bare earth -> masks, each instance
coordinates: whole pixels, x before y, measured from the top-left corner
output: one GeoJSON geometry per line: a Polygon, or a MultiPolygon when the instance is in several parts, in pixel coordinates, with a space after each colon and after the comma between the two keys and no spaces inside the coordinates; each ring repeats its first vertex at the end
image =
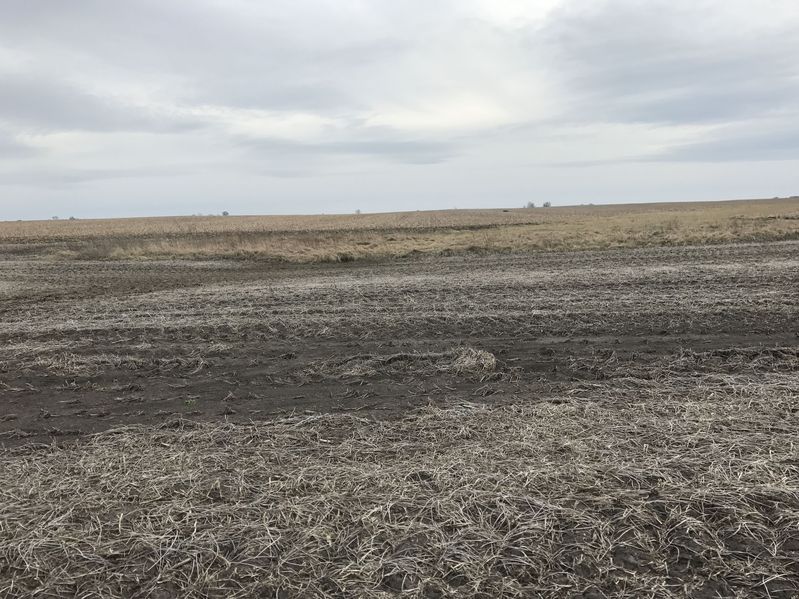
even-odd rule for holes
{"type": "Polygon", "coordinates": [[[6,508],[0,507],[0,556],[15,556],[0,571],[0,595],[84,596],[86,589],[105,589],[105,596],[406,596],[795,597],[799,591],[799,453],[794,445],[799,427],[799,241],[753,244],[420,258],[371,263],[289,265],[238,261],[68,262],[11,258],[0,263],[0,437],[6,508]],[[164,471],[149,478],[142,461],[131,461],[132,475],[159,488],[143,505],[153,523],[162,509],[170,540],[136,536],[151,525],[114,515],[132,500],[97,482],[110,467],[98,457],[116,449],[164,471]],[[192,513],[205,515],[207,539],[178,514],[173,483],[188,472],[184,488],[205,484],[192,513]],[[52,521],[59,499],[43,490],[74,480],[58,497],[86,496],[101,516],[52,521]],[[274,507],[282,547],[272,561],[263,561],[267,516],[274,507]],[[97,525],[92,547],[59,545],[53,530],[85,531],[97,525]],[[309,477],[264,499],[263,490],[285,470],[309,477]],[[84,436],[128,425],[146,425],[127,436],[84,436]],[[217,464],[192,470],[193,449],[200,448],[217,464]],[[367,551],[349,516],[378,544],[367,551]],[[170,557],[169,543],[178,544],[190,562],[170,557]],[[313,520],[316,541],[298,532],[313,520]],[[227,500],[240,511],[221,518],[227,500]],[[186,421],[212,424],[211,428],[188,429],[186,421]],[[215,426],[226,422],[247,425],[231,429],[215,426]],[[289,564],[286,551],[302,556],[289,564]]]}
{"type": "Polygon", "coordinates": [[[597,378],[590,368],[612,356],[614,361],[634,360],[639,366],[686,352],[796,345],[799,328],[799,243],[485,257],[460,257],[368,265],[284,266],[218,262],[120,263],[7,261],[0,264],[0,387],[6,412],[0,427],[4,444],[67,438],[125,424],[159,423],[172,416],[243,421],[303,410],[362,410],[401,415],[408,407],[468,398],[494,402],[539,400],[597,378]],[[485,383],[442,371],[416,377],[412,357],[397,360],[407,368],[377,368],[365,374],[349,373],[347,359],[362,362],[402,353],[447,353],[464,346],[491,352],[514,375],[485,383]]]}

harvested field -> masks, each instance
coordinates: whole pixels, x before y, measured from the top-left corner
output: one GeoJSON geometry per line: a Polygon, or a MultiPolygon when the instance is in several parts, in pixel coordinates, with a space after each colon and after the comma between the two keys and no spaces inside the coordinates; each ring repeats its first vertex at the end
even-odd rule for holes
{"type": "Polygon", "coordinates": [[[681,387],[672,385],[657,403],[607,387],[587,395],[570,394],[510,407],[423,408],[389,424],[347,415],[298,416],[256,425],[191,425],[175,420],[155,429],[112,430],[75,447],[12,453],[3,459],[3,534],[0,551],[6,562],[2,592],[48,596],[185,597],[234,596],[437,597],[623,596],[632,597],[792,597],[799,591],[799,510],[795,380],[774,394],[775,385],[754,385],[742,394],[727,393],[718,383],[700,380],[717,392],[716,396],[677,397],[681,387]]]}
{"type": "Polygon", "coordinates": [[[0,596],[17,597],[701,597],[795,598],[799,588],[799,241],[572,251],[439,255],[337,264],[298,264],[236,260],[53,260],[47,250],[7,249],[0,270],[0,596]]]}
{"type": "Polygon", "coordinates": [[[0,222],[0,247],[22,255],[39,254],[75,259],[240,259],[244,258],[296,263],[319,262],[338,262],[459,253],[482,253],[605,249],[609,248],[789,240],[799,238],[799,198],[718,202],[588,206],[526,209],[460,210],[351,215],[145,218],[75,221],[0,222]]]}

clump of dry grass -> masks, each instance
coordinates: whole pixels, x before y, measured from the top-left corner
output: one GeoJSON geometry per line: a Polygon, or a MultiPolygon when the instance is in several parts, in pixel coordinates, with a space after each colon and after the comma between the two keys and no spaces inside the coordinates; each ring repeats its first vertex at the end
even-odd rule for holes
{"type": "Polygon", "coordinates": [[[466,346],[460,346],[445,352],[436,352],[398,353],[386,355],[362,354],[324,361],[309,365],[300,372],[301,377],[344,379],[351,378],[367,378],[383,375],[393,376],[402,375],[410,375],[414,377],[449,374],[482,381],[497,379],[511,374],[509,370],[501,365],[492,353],[466,346]]]}
{"type": "Polygon", "coordinates": [[[472,404],[448,409],[425,408],[397,421],[380,422],[341,415],[292,417],[250,426],[201,425],[178,421],[157,429],[129,428],[110,431],[69,447],[30,447],[0,454],[0,595],[12,597],[366,597],[660,597],[795,597],[799,590],[799,461],[794,394],[774,388],[756,392],[744,396],[683,398],[666,389],[650,401],[619,402],[595,389],[593,401],[570,399],[491,409],[472,404]]]}
{"type": "Polygon", "coordinates": [[[493,353],[469,347],[460,347],[453,351],[453,359],[451,368],[454,373],[472,375],[477,374],[482,375],[495,373],[499,364],[493,353]]]}

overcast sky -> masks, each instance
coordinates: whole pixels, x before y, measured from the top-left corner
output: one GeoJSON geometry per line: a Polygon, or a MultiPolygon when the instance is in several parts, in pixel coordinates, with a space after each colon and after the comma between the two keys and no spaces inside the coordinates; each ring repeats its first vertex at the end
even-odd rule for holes
{"type": "Polygon", "coordinates": [[[766,197],[799,194],[799,7],[797,0],[99,0],[0,0],[0,219],[207,213],[304,213],[520,206],[529,201],[561,204],[766,197]]]}

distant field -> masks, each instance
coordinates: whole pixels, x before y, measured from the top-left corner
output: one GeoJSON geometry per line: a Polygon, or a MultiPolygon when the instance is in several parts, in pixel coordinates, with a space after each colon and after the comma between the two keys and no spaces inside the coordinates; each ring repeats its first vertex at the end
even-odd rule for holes
{"type": "Polygon", "coordinates": [[[799,198],[690,203],[639,204],[525,209],[457,210],[349,215],[287,216],[220,216],[0,222],[0,247],[7,253],[78,259],[236,258],[252,258],[292,262],[325,262],[402,257],[419,253],[510,252],[707,244],[747,241],[773,241],[799,238],[799,198]]]}

